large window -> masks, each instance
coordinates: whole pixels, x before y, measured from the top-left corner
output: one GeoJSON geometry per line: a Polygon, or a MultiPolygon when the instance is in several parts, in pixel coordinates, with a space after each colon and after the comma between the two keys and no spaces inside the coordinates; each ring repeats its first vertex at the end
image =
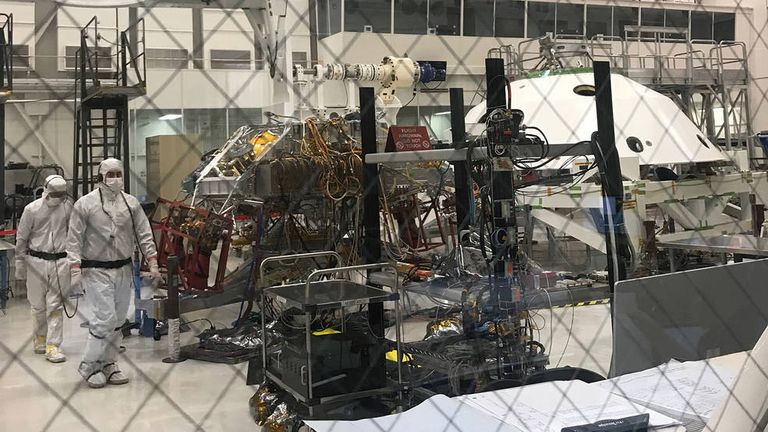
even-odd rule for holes
{"type": "Polygon", "coordinates": [[[318,34],[320,38],[323,38],[341,32],[341,9],[342,0],[317,0],[318,28],[318,34]]]}
{"type": "Polygon", "coordinates": [[[605,36],[609,36],[613,35],[612,28],[612,7],[608,6],[599,6],[587,5],[586,34],[587,38],[591,38],[596,35],[601,34],[605,36]]]}
{"type": "Polygon", "coordinates": [[[263,123],[262,112],[261,108],[230,108],[228,111],[228,128],[229,130],[228,135],[232,134],[239,128],[244,125],[254,125],[263,123]]]}
{"type": "MultiPolygon", "coordinates": [[[[86,59],[86,63],[90,58],[91,63],[95,68],[98,64],[98,70],[108,70],[112,69],[111,47],[100,46],[96,48],[91,47],[89,49],[90,53],[86,59]]],[[[74,69],[77,62],[81,61],[78,54],[81,46],[65,46],[65,65],[67,69],[74,69]]]]}
{"type": "Polygon", "coordinates": [[[494,0],[464,0],[464,36],[494,36],[493,28],[494,22],[494,0]]]}
{"type": "Polygon", "coordinates": [[[459,35],[460,30],[461,12],[461,0],[430,0],[428,13],[429,21],[429,27],[434,29],[438,35],[459,35]]]}
{"type": "Polygon", "coordinates": [[[305,68],[311,67],[310,63],[308,59],[308,54],[304,51],[292,51],[292,61],[294,65],[300,65],[305,68]]]}
{"type": "Polygon", "coordinates": [[[689,11],[685,10],[665,10],[665,27],[672,27],[688,29],[689,15],[689,11]]]}
{"type": "Polygon", "coordinates": [[[210,50],[210,57],[211,69],[251,69],[251,52],[244,50],[210,50]]]}
{"type": "Polygon", "coordinates": [[[582,36],[584,32],[584,5],[579,4],[557,3],[557,10],[556,34],[561,35],[573,35],[582,36]]]}
{"type": "Polygon", "coordinates": [[[167,69],[187,69],[189,54],[187,49],[167,49],[147,48],[145,52],[147,68],[167,69]]]}
{"type": "Polygon", "coordinates": [[[204,154],[212,149],[221,147],[226,141],[229,135],[227,129],[227,115],[225,109],[184,109],[183,115],[184,133],[189,134],[200,135],[201,150],[204,154]]]}
{"type": "Polygon", "coordinates": [[[656,27],[664,27],[664,10],[662,9],[643,8],[641,11],[641,17],[640,22],[643,27],[655,26],[656,27]]]}
{"type": "Polygon", "coordinates": [[[638,26],[638,8],[622,7],[615,7],[613,11],[613,35],[616,36],[624,37],[625,33],[625,26],[638,26]]]}
{"type": "Polygon", "coordinates": [[[712,28],[713,24],[713,14],[710,12],[692,11],[690,19],[691,35],[691,39],[712,40],[713,38],[712,28]]]}
{"type": "Polygon", "coordinates": [[[525,19],[525,2],[514,0],[502,0],[496,2],[495,33],[495,37],[524,37],[525,19]]]}
{"type": "Polygon", "coordinates": [[[350,32],[362,32],[366,25],[371,26],[374,32],[387,33],[391,32],[391,0],[346,0],[344,8],[345,18],[345,31],[350,32]]]}
{"type": "Polygon", "coordinates": [[[30,64],[29,45],[12,45],[11,50],[11,60],[14,68],[23,69],[30,69],[30,64]]]}
{"type": "Polygon", "coordinates": [[[427,12],[428,0],[395,0],[395,4],[394,29],[395,33],[408,34],[426,34],[428,26],[427,17],[427,12]]]}
{"type": "MultiPolygon", "coordinates": [[[[679,28],[685,30],[689,30],[689,11],[685,10],[665,10],[665,26],[670,27],[679,28]]],[[[673,34],[668,34],[667,37],[670,38],[680,39],[684,39],[684,34],[675,33],[673,34]]]]}
{"type": "Polygon", "coordinates": [[[533,38],[545,35],[547,33],[555,33],[555,13],[556,3],[528,2],[527,21],[527,37],[533,38]]]}
{"type": "Polygon", "coordinates": [[[714,21],[713,30],[714,40],[719,42],[725,40],[735,40],[735,14],[731,13],[714,13],[714,21]]]}

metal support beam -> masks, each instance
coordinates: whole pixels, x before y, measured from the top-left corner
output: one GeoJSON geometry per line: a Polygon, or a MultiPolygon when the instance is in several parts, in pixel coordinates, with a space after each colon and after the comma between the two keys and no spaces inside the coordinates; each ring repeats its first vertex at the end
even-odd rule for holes
{"type": "Polygon", "coordinates": [[[133,177],[133,173],[131,172],[130,155],[130,142],[129,113],[127,97],[124,96],[124,104],[121,108],[116,110],[116,116],[121,117],[117,121],[122,123],[121,127],[118,127],[118,131],[122,133],[122,153],[120,157],[123,164],[124,187],[126,192],[130,193],[131,178],[133,177]]]}
{"type": "MultiPolygon", "coordinates": [[[[465,161],[452,162],[454,172],[456,211],[457,237],[460,243],[460,236],[462,231],[466,230],[469,225],[473,223],[474,218],[472,213],[474,208],[471,193],[471,186],[469,178],[467,165],[465,161]]],[[[451,123],[452,139],[455,148],[461,148],[465,147],[466,134],[465,127],[464,98],[463,89],[459,88],[450,88],[451,123]]]]}
{"type": "MultiPolygon", "coordinates": [[[[500,171],[492,170],[491,193],[494,231],[490,237],[497,236],[496,232],[500,233],[497,241],[491,240],[491,247],[493,254],[493,273],[496,283],[491,290],[491,303],[495,305],[512,301],[512,290],[507,275],[507,263],[515,254],[511,247],[510,239],[516,236],[514,204],[515,197],[512,182],[512,171],[500,171]]],[[[506,80],[504,63],[503,59],[495,58],[489,58],[485,59],[486,73],[487,95],[487,111],[488,115],[496,109],[507,107],[506,92],[506,80]]]]}
{"type": "Polygon", "coordinates": [[[765,204],[760,204],[756,202],[756,197],[754,194],[750,194],[749,197],[752,219],[752,231],[753,235],[759,237],[761,234],[762,227],[765,220],[765,211],[766,207],[765,204]]]}
{"type": "Polygon", "coordinates": [[[591,223],[587,226],[583,225],[578,221],[549,209],[533,209],[530,213],[533,218],[557,231],[561,232],[578,240],[603,253],[607,253],[606,246],[606,238],[597,231],[591,223]]]}
{"type": "Polygon", "coordinates": [[[203,27],[203,13],[202,9],[192,9],[192,24],[193,52],[192,50],[193,58],[193,69],[204,69],[204,51],[205,39],[203,35],[204,32],[203,27]]]}
{"type": "MultiPolygon", "coordinates": [[[[4,224],[5,218],[5,150],[0,153],[0,190],[2,193],[2,198],[0,201],[0,224],[4,224]]],[[[6,107],[5,103],[0,103],[0,140],[4,145],[5,149],[5,127],[6,107]]]]}
{"type": "MultiPolygon", "coordinates": [[[[378,164],[364,164],[363,169],[363,177],[362,182],[363,188],[363,224],[364,230],[362,246],[362,256],[367,264],[378,263],[381,258],[380,215],[379,210],[380,188],[378,173],[378,164]]],[[[365,87],[360,89],[361,129],[361,139],[363,159],[368,154],[376,152],[377,141],[376,134],[375,103],[376,97],[373,88],[365,87]]]]}
{"type": "MultiPolygon", "coordinates": [[[[378,164],[364,164],[362,173],[363,201],[363,228],[362,255],[367,265],[381,262],[380,202],[380,189],[378,164]]],[[[361,120],[361,140],[363,160],[367,154],[375,153],[377,149],[375,95],[374,89],[370,87],[362,87],[359,91],[361,120]]],[[[373,333],[378,337],[384,337],[384,314],[383,303],[369,304],[369,322],[373,333]]]]}
{"type": "Polygon", "coordinates": [[[626,264],[624,260],[624,254],[628,247],[623,214],[624,191],[618,151],[616,147],[615,137],[612,96],[610,66],[608,62],[593,62],[596,96],[596,105],[598,129],[598,141],[595,146],[595,157],[602,175],[602,187],[604,218],[606,222],[606,237],[608,264],[608,275],[611,298],[612,298],[616,281],[626,279],[626,264]]]}

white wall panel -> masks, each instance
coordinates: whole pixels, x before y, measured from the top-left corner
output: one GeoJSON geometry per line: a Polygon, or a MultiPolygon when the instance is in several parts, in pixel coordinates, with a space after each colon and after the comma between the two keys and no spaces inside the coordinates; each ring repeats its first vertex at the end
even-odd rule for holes
{"type": "Polygon", "coordinates": [[[191,54],[193,50],[192,21],[192,9],[170,8],[157,8],[147,9],[142,8],[138,10],[138,18],[144,18],[146,35],[147,48],[185,49],[191,54]]]}

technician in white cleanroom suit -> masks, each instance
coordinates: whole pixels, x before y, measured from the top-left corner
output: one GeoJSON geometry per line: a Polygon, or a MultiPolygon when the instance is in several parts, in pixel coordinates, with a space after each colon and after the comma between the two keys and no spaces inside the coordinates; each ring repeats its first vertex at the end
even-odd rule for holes
{"type": "Polygon", "coordinates": [[[66,357],[61,350],[63,335],[63,327],[62,305],[70,291],[70,272],[65,250],[69,220],[72,204],[67,198],[67,183],[59,174],[46,177],[42,196],[25,207],[18,226],[15,253],[16,277],[20,280],[26,279],[27,295],[31,306],[33,320],[34,352],[38,354],[45,354],[47,360],[55,363],[64,362],[66,357]]]}
{"type": "Polygon", "coordinates": [[[96,189],[81,198],[75,203],[70,222],[67,250],[71,266],[72,286],[77,288],[79,284],[85,292],[85,298],[92,310],[92,316],[89,321],[89,334],[83,359],[78,370],[92,388],[102,387],[106,384],[125,384],[129,380],[120,370],[116,362],[122,335],[119,327],[126,316],[133,288],[132,258],[137,244],[148,263],[153,279],[158,280],[160,276],[157,260],[157,254],[149,221],[136,198],[123,191],[123,169],[120,160],[109,158],[99,164],[99,182],[96,189]]]}

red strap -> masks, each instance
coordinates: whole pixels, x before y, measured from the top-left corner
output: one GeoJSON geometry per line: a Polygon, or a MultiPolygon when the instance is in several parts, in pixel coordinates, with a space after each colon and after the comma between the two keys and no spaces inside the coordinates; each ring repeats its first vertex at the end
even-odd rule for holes
{"type": "Polygon", "coordinates": [[[17,230],[13,229],[9,230],[0,230],[0,236],[10,236],[15,235],[17,234],[17,230]]]}

